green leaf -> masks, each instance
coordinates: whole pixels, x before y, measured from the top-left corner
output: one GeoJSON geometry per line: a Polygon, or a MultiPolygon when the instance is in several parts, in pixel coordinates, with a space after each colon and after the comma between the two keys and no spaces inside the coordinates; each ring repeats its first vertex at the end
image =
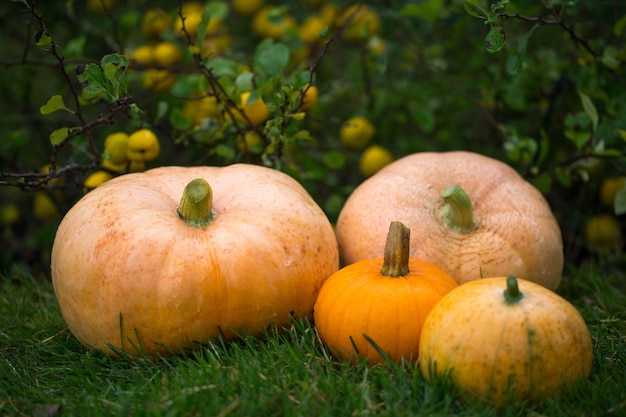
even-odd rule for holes
{"type": "Polygon", "coordinates": [[[84,49],[86,44],[87,38],[84,34],[75,38],[69,39],[64,47],[65,57],[68,58],[81,58],[85,56],[84,49]]]}
{"type": "Polygon", "coordinates": [[[597,129],[599,119],[598,112],[589,96],[584,93],[579,91],[578,93],[581,100],[582,105],[585,112],[589,117],[591,119],[594,133],[597,129]]]}
{"type": "Polygon", "coordinates": [[[201,20],[197,26],[196,35],[196,45],[202,45],[206,36],[206,32],[210,21],[212,17],[211,11],[208,7],[204,7],[202,11],[202,15],[201,20]]]}
{"type": "Polygon", "coordinates": [[[280,24],[289,11],[289,6],[287,5],[282,5],[280,6],[272,7],[267,16],[269,21],[275,24],[280,24]]]}
{"type": "Polygon", "coordinates": [[[346,198],[342,195],[338,193],[332,193],[328,198],[324,204],[324,208],[326,212],[331,214],[337,216],[345,204],[346,198]]]}
{"type": "Polygon", "coordinates": [[[169,121],[173,128],[179,131],[183,131],[188,129],[192,127],[192,121],[191,117],[183,115],[179,107],[175,107],[169,114],[169,121]]]}
{"type": "Polygon", "coordinates": [[[464,8],[467,13],[472,16],[478,18],[484,19],[488,16],[488,12],[480,6],[478,0],[466,0],[464,4],[464,8]]]}
{"type": "Polygon", "coordinates": [[[342,168],[345,164],[345,158],[344,153],[334,150],[326,152],[323,156],[324,164],[328,167],[332,169],[338,169],[342,168]]]}
{"type": "Polygon", "coordinates": [[[252,90],[248,96],[246,102],[247,103],[242,103],[242,105],[246,105],[251,104],[259,100],[261,97],[260,93],[256,90],[252,90]]]}
{"type": "Polygon", "coordinates": [[[517,50],[512,53],[507,61],[507,72],[510,76],[515,77],[519,74],[524,64],[526,56],[526,39],[520,39],[519,41],[517,50]]]}
{"type": "Polygon", "coordinates": [[[507,139],[503,146],[509,159],[516,162],[520,162],[526,165],[530,164],[534,158],[538,150],[538,145],[536,140],[530,137],[524,137],[522,138],[514,134],[507,139]]]}
{"type": "Polygon", "coordinates": [[[210,60],[206,63],[206,67],[211,70],[216,77],[222,77],[226,76],[230,77],[236,75],[238,71],[238,65],[235,61],[224,58],[219,57],[210,60]]]}
{"type": "Polygon", "coordinates": [[[78,79],[81,83],[84,91],[90,95],[96,95],[102,93],[109,94],[110,96],[109,86],[106,82],[103,75],[102,70],[97,64],[92,63],[82,68],[82,72],[78,74],[78,79]]]}
{"type": "Polygon", "coordinates": [[[54,95],[42,106],[40,108],[40,114],[46,115],[55,112],[59,110],[63,110],[68,112],[74,114],[74,111],[68,108],[65,104],[62,95],[54,95]]]}
{"type": "Polygon", "coordinates": [[[312,138],[309,131],[307,130],[301,130],[297,132],[292,136],[294,142],[295,141],[308,141],[312,140],[312,138]]]}
{"type": "Polygon", "coordinates": [[[436,126],[436,115],[433,109],[427,106],[415,105],[409,105],[410,109],[412,118],[420,127],[424,133],[432,133],[436,126]]]}
{"type": "Polygon", "coordinates": [[[517,49],[512,53],[507,62],[507,72],[512,76],[517,76],[522,68],[526,55],[527,46],[530,38],[536,29],[540,25],[536,24],[529,32],[526,36],[519,38],[517,49]]]}
{"type": "Polygon", "coordinates": [[[604,50],[601,60],[602,64],[608,68],[613,70],[617,70],[620,66],[619,51],[615,47],[611,46],[607,46],[604,50]]]}
{"type": "Polygon", "coordinates": [[[143,111],[138,107],[136,103],[131,103],[130,105],[130,109],[132,113],[138,115],[143,114],[143,111]]]}
{"type": "Polygon", "coordinates": [[[618,160],[622,157],[622,151],[619,149],[611,148],[607,148],[609,149],[602,149],[600,150],[594,149],[593,153],[598,156],[602,157],[606,157],[618,160]]]}
{"type": "Polygon", "coordinates": [[[217,155],[228,160],[232,160],[233,159],[235,155],[235,151],[232,146],[224,145],[225,144],[221,144],[217,146],[216,146],[215,150],[217,155]]]}
{"type": "Polygon", "coordinates": [[[129,33],[128,31],[136,30],[140,26],[143,15],[139,10],[131,10],[128,7],[124,12],[116,15],[116,23],[120,28],[125,30],[125,33],[129,33]]]}
{"type": "Polygon", "coordinates": [[[408,4],[403,7],[398,12],[400,16],[405,17],[419,17],[420,15],[420,5],[414,4],[408,4]]]}
{"type": "Polygon", "coordinates": [[[613,30],[614,34],[618,37],[621,36],[622,33],[626,27],[626,15],[623,15],[615,24],[613,30]]]}
{"type": "Polygon", "coordinates": [[[196,36],[197,37],[196,41],[197,45],[202,45],[207,36],[207,29],[211,20],[219,20],[223,21],[229,14],[229,6],[228,2],[222,1],[212,1],[207,3],[207,6],[203,9],[201,21],[198,26],[196,36]]]}
{"type": "Polygon", "coordinates": [[[626,213],[626,185],[616,193],[614,201],[614,211],[616,215],[621,215],[625,213],[626,213]]]}
{"type": "Polygon", "coordinates": [[[586,113],[580,112],[575,114],[568,114],[565,118],[565,129],[564,134],[571,142],[575,144],[579,152],[589,140],[591,136],[591,121],[589,117],[586,113]]]}
{"type": "MultiPolygon", "coordinates": [[[[300,89],[304,87],[309,84],[311,74],[309,70],[308,69],[304,71],[301,71],[295,75],[295,79],[294,81],[293,88],[298,89],[300,89]]],[[[312,83],[315,84],[315,81],[312,83]]]]}
{"type": "Polygon", "coordinates": [[[443,0],[426,0],[428,1],[418,4],[409,4],[404,6],[399,12],[401,16],[410,17],[418,17],[423,18],[429,20],[433,20],[439,17],[446,9],[443,4],[443,0]]]}
{"type": "Polygon", "coordinates": [[[545,173],[545,172],[532,179],[532,184],[544,195],[549,193],[552,187],[553,181],[553,176],[549,173],[545,173]]]}
{"type": "Polygon", "coordinates": [[[229,4],[231,2],[223,1],[210,1],[207,6],[207,10],[210,12],[211,17],[221,21],[225,20],[229,13],[230,9],[229,4]]]}
{"type": "Polygon", "coordinates": [[[254,63],[254,68],[260,73],[271,77],[274,76],[280,75],[288,63],[289,59],[289,50],[287,46],[281,43],[276,43],[271,39],[267,39],[259,44],[255,50],[254,63]]]}
{"type": "Polygon", "coordinates": [[[124,55],[114,54],[109,54],[102,57],[101,64],[105,78],[112,83],[119,83],[123,77],[124,73],[128,66],[128,59],[124,55]]]}
{"type": "Polygon", "coordinates": [[[50,141],[53,146],[56,146],[60,144],[67,138],[71,131],[71,129],[67,127],[62,127],[52,132],[50,136],[50,141]]]}
{"type": "Polygon", "coordinates": [[[166,101],[161,100],[157,103],[156,110],[156,114],[155,118],[157,121],[165,117],[170,107],[169,103],[166,101]]]}
{"type": "Polygon", "coordinates": [[[36,34],[35,37],[36,45],[40,47],[46,47],[52,44],[52,38],[49,34],[48,32],[39,30],[36,34]]]}
{"type": "Polygon", "coordinates": [[[485,39],[485,44],[487,51],[492,52],[497,52],[501,50],[504,46],[506,38],[504,28],[501,26],[491,26],[490,30],[485,39]]]}
{"type": "Polygon", "coordinates": [[[126,81],[124,77],[126,69],[128,66],[128,60],[125,56],[117,54],[108,54],[103,57],[101,61],[101,66],[93,63],[77,68],[78,78],[85,92],[90,95],[106,94],[117,101],[126,91],[126,81]]]}
{"type": "Polygon", "coordinates": [[[491,15],[496,15],[501,12],[500,11],[504,9],[506,5],[510,3],[510,0],[499,0],[499,1],[493,4],[490,9],[491,15]]]}
{"type": "Polygon", "coordinates": [[[128,66],[128,60],[125,56],[117,54],[109,54],[102,57],[101,65],[105,80],[108,81],[110,93],[113,98],[118,99],[125,93],[126,89],[124,74],[128,66]]]}
{"type": "Polygon", "coordinates": [[[252,90],[254,86],[253,82],[254,74],[248,71],[247,71],[238,75],[235,81],[235,84],[238,91],[247,91],[252,90]]]}
{"type": "Polygon", "coordinates": [[[554,174],[554,177],[560,185],[566,188],[570,187],[572,183],[572,178],[568,169],[569,168],[560,167],[556,167],[554,174]]]}

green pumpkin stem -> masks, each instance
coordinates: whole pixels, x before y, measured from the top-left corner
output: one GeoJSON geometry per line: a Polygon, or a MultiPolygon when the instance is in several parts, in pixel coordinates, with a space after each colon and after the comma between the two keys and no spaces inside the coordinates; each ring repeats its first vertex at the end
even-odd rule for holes
{"type": "Polygon", "coordinates": [[[176,209],[179,216],[182,219],[190,226],[198,228],[203,228],[207,226],[212,222],[216,215],[215,211],[212,208],[212,189],[206,180],[199,178],[191,181],[185,188],[179,204],[176,209]]]}
{"type": "Polygon", "coordinates": [[[456,231],[462,233],[468,233],[478,227],[478,223],[473,214],[472,202],[466,192],[459,185],[453,185],[448,187],[443,191],[442,196],[445,202],[443,214],[443,219],[447,226],[456,231]]]}
{"type": "Polygon", "coordinates": [[[520,301],[524,296],[524,294],[520,292],[518,283],[517,279],[513,276],[508,276],[506,281],[507,287],[503,293],[505,300],[507,304],[514,304],[520,301]]]}
{"type": "Polygon", "coordinates": [[[391,223],[387,237],[384,253],[384,259],[381,274],[387,276],[396,277],[403,276],[409,273],[409,260],[410,238],[410,229],[401,222],[395,221],[391,223]]]}

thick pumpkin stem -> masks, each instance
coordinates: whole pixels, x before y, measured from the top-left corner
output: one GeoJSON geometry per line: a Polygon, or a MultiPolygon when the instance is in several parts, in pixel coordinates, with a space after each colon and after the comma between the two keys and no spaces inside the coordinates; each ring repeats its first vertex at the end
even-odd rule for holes
{"type": "Polygon", "coordinates": [[[176,209],[178,214],[188,225],[199,228],[205,227],[212,222],[216,215],[215,211],[212,208],[212,189],[206,180],[199,178],[191,181],[185,188],[179,205],[176,209]]]}
{"type": "Polygon", "coordinates": [[[517,279],[513,276],[508,276],[506,281],[507,287],[503,293],[507,304],[514,304],[520,301],[524,296],[524,294],[520,292],[518,283],[517,279]]]}
{"type": "Polygon", "coordinates": [[[443,191],[442,196],[446,203],[443,213],[443,219],[447,226],[460,233],[468,233],[478,227],[478,223],[473,214],[472,202],[466,192],[459,185],[453,185],[448,187],[443,191]]]}
{"type": "Polygon", "coordinates": [[[384,259],[381,274],[387,276],[396,277],[403,276],[409,273],[409,260],[410,238],[410,229],[401,222],[395,221],[391,223],[387,237],[384,253],[384,259]]]}

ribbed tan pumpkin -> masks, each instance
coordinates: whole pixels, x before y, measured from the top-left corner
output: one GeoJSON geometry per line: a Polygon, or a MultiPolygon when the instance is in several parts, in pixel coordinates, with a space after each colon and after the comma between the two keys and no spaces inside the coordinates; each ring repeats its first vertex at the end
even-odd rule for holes
{"type": "Polygon", "coordinates": [[[231,339],[240,334],[259,335],[262,330],[272,324],[279,326],[289,323],[291,315],[311,317],[317,294],[324,281],[338,269],[338,252],[333,230],[324,213],[305,190],[292,178],[278,171],[258,166],[240,164],[226,167],[164,167],[115,178],[88,193],[69,211],[60,224],[53,246],[51,267],[54,289],[63,315],[70,330],[83,344],[113,353],[109,346],[134,354],[143,351],[150,355],[176,353],[193,348],[221,335],[231,339]]]}
{"type": "Polygon", "coordinates": [[[435,264],[461,283],[487,276],[499,276],[511,274],[537,282],[551,289],[556,289],[560,283],[563,264],[563,249],[560,228],[548,204],[542,194],[509,166],[497,160],[471,152],[457,151],[453,152],[426,152],[409,155],[392,163],[358,186],[346,202],[338,218],[336,229],[342,263],[347,264],[374,257],[383,251],[388,225],[393,220],[401,221],[411,229],[411,257],[435,264]]]}

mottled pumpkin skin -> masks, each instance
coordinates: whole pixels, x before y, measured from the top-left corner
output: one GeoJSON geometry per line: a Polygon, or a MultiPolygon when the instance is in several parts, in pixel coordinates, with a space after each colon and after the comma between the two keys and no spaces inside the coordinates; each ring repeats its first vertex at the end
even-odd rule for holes
{"type": "Polygon", "coordinates": [[[511,274],[532,280],[554,290],[560,284],[563,265],[563,245],[559,225],[542,194],[510,167],[500,161],[470,152],[457,151],[440,153],[428,152],[409,155],[387,166],[357,187],[347,200],[338,217],[336,229],[342,263],[347,264],[378,256],[382,252],[389,223],[395,220],[403,222],[411,229],[411,257],[435,264],[447,272],[460,283],[484,277],[511,274]],[[466,191],[472,201],[478,228],[468,233],[460,233],[447,227],[442,220],[444,201],[440,195],[450,185],[459,185],[466,191]]]}
{"type": "Polygon", "coordinates": [[[592,367],[592,347],[590,334],[583,319],[575,307],[555,293],[533,282],[518,279],[519,288],[524,297],[518,302],[510,305],[506,302],[502,292],[506,287],[506,277],[499,277],[473,281],[462,285],[449,293],[433,308],[424,325],[421,337],[419,365],[425,378],[429,379],[434,375],[440,376],[450,369],[451,381],[457,385],[473,400],[480,399],[501,406],[507,404],[507,396],[512,400],[538,400],[555,395],[566,385],[588,377],[592,367]]]}
{"type": "Polygon", "coordinates": [[[88,193],[69,211],[60,224],[53,246],[51,268],[53,285],[64,318],[73,334],[84,344],[112,353],[108,344],[134,354],[138,345],[149,355],[175,353],[194,348],[221,335],[231,338],[244,334],[257,335],[270,324],[283,325],[289,322],[291,313],[298,317],[312,316],[315,299],[322,284],[338,267],[338,250],[332,227],[325,215],[308,194],[295,180],[280,172],[259,166],[240,164],[226,167],[164,167],[116,178],[88,193]],[[190,227],[178,215],[176,209],[186,184],[196,178],[205,178],[213,188],[213,207],[218,217],[204,229],[190,227]]]}
{"type": "Polygon", "coordinates": [[[409,273],[403,276],[393,277],[382,275],[383,257],[356,262],[343,268],[331,276],[324,284],[319,294],[314,311],[315,325],[322,340],[329,348],[334,356],[354,362],[366,357],[369,364],[381,363],[384,359],[373,345],[362,335],[365,334],[393,360],[399,363],[402,359],[417,362],[421,329],[424,321],[432,308],[444,295],[457,286],[456,281],[443,271],[435,266],[416,259],[409,259],[409,273]]]}

